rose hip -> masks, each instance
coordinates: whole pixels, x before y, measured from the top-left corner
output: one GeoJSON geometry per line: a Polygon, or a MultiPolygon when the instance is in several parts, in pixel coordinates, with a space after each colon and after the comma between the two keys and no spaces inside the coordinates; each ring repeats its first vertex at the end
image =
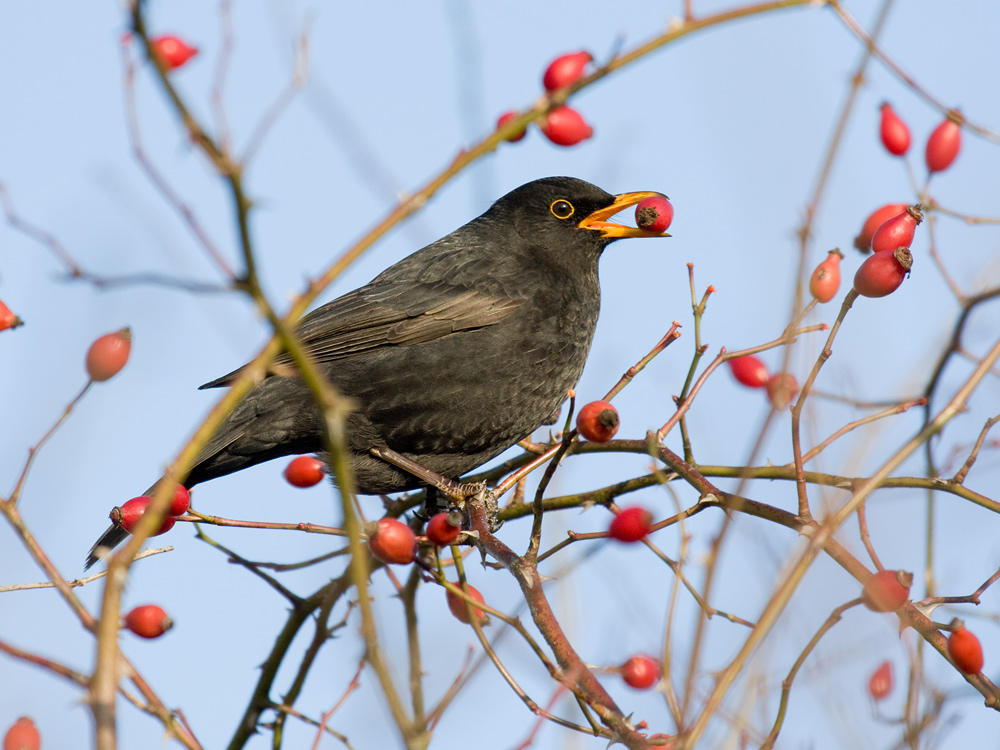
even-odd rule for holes
{"type": "Polygon", "coordinates": [[[543,86],[548,91],[553,91],[576,82],[583,77],[585,68],[593,59],[592,55],[585,51],[581,51],[560,56],[550,63],[543,76],[543,86]]]}
{"type": "Polygon", "coordinates": [[[635,214],[637,226],[645,231],[661,233],[665,232],[672,222],[674,211],[672,204],[666,196],[651,196],[642,200],[636,207],[635,214]]]}
{"type": "Polygon", "coordinates": [[[765,388],[770,378],[770,374],[765,363],[754,355],[748,355],[728,360],[729,367],[736,380],[743,385],[752,388],[765,388]]]}
{"type": "Polygon", "coordinates": [[[959,124],[961,116],[957,111],[949,112],[948,118],[934,129],[928,139],[925,150],[925,160],[930,173],[946,170],[957,158],[961,145],[961,128],[959,124]]]}
{"type": "Polygon", "coordinates": [[[894,251],[899,247],[911,247],[917,226],[923,221],[923,215],[920,203],[908,207],[899,214],[888,219],[874,232],[871,241],[871,247],[874,252],[894,251]]]}
{"type": "Polygon", "coordinates": [[[877,298],[885,296],[893,292],[900,286],[912,267],[912,256],[908,248],[901,247],[892,252],[878,252],[867,258],[855,275],[853,285],[858,294],[871,298],[877,298]]]}
{"type": "Polygon", "coordinates": [[[558,145],[565,146],[575,145],[593,136],[593,130],[577,111],[567,106],[560,106],[552,110],[541,124],[542,131],[550,141],[558,145]]]}
{"type": "Polygon", "coordinates": [[[883,144],[890,153],[897,156],[903,156],[908,150],[911,143],[910,130],[894,111],[888,102],[884,102],[881,106],[880,136],[883,144]]]}
{"type": "Polygon", "coordinates": [[[905,211],[909,204],[901,203],[899,204],[887,204],[871,213],[865,221],[861,231],[854,241],[854,245],[860,252],[865,253],[870,252],[871,239],[876,230],[887,220],[905,211]]]}

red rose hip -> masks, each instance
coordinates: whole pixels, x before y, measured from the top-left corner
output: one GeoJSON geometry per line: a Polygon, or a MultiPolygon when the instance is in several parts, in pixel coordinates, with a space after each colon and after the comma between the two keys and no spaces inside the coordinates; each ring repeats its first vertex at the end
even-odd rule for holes
{"type": "MultiPolygon", "coordinates": [[[[113,523],[132,533],[135,527],[146,512],[153,498],[146,496],[139,496],[126,501],[123,505],[112,510],[110,516],[113,523]]],[[[176,519],[171,516],[166,516],[158,529],[149,536],[157,536],[165,533],[175,526],[176,519]]]]}
{"type": "Polygon", "coordinates": [[[853,284],[855,290],[860,295],[872,298],[877,298],[885,296],[895,291],[901,284],[912,267],[912,256],[908,248],[901,247],[892,252],[880,252],[874,254],[865,261],[856,273],[853,284]]]}
{"type": "MultiPolygon", "coordinates": [[[[518,117],[518,112],[510,111],[503,114],[498,118],[497,125],[497,129],[501,129],[513,120],[518,117]]],[[[505,139],[509,142],[517,142],[523,139],[526,134],[526,129],[521,129],[521,130],[505,139]]]]}
{"type": "Polygon", "coordinates": [[[383,518],[373,525],[368,540],[368,546],[373,555],[383,562],[391,564],[407,564],[413,562],[416,556],[417,547],[415,534],[410,527],[394,518],[383,518]]]}
{"type": "Polygon", "coordinates": [[[634,506],[620,511],[611,521],[608,532],[610,537],[620,542],[631,543],[640,541],[648,535],[653,524],[653,516],[649,511],[639,506],[634,506]]]}
{"type": "Polygon", "coordinates": [[[182,485],[178,485],[175,489],[174,495],[171,501],[171,504],[167,512],[167,516],[180,516],[186,513],[190,507],[190,493],[188,489],[182,485]]]}
{"type": "Polygon", "coordinates": [[[116,332],[103,335],[94,341],[88,351],[86,358],[86,369],[91,380],[98,382],[106,381],[118,373],[126,364],[130,355],[131,337],[131,330],[126,327],[116,332]]]}
{"type": "Polygon", "coordinates": [[[576,426],[579,433],[586,439],[593,442],[606,442],[612,439],[619,427],[619,419],[617,411],[613,405],[605,401],[593,401],[581,408],[577,416],[576,426]]]}
{"type": "Polygon", "coordinates": [[[22,716],[13,724],[4,736],[3,750],[40,750],[40,734],[32,719],[26,716],[22,716]]]}
{"type": "Polygon", "coordinates": [[[894,111],[888,102],[884,102],[881,106],[880,137],[885,148],[893,155],[902,156],[907,152],[911,143],[910,130],[894,111]]]}
{"type": "Polygon", "coordinates": [[[7,307],[7,305],[0,301],[0,331],[17,327],[23,325],[23,321],[7,307]]]}
{"type": "Polygon", "coordinates": [[[982,671],[984,663],[983,651],[979,640],[976,636],[966,629],[962,620],[956,618],[951,623],[952,631],[948,639],[947,647],[949,655],[959,670],[966,674],[976,674],[982,671]]]}
{"type": "Polygon", "coordinates": [[[870,252],[871,239],[877,229],[884,223],[891,218],[898,215],[907,209],[908,204],[901,203],[899,204],[887,204],[872,212],[866,219],[860,232],[854,240],[854,246],[862,253],[870,252]]]}
{"type": "Polygon", "coordinates": [[[284,477],[289,484],[299,488],[306,488],[314,486],[323,480],[325,473],[325,468],[323,462],[313,456],[302,455],[295,458],[288,464],[283,473],[284,477]]]}
{"type": "Polygon", "coordinates": [[[868,691],[873,700],[878,701],[882,700],[888,696],[892,690],[894,678],[893,673],[892,663],[888,661],[884,661],[870,676],[868,682],[868,691]]]}
{"type": "Polygon", "coordinates": [[[871,247],[874,252],[890,252],[895,250],[899,247],[911,247],[917,226],[923,221],[923,215],[920,203],[909,207],[899,214],[888,219],[874,232],[871,241],[871,247]]]}
{"type": "Polygon", "coordinates": [[[174,624],[172,620],[163,609],[156,605],[142,605],[131,610],[125,617],[125,625],[131,632],[144,638],[151,639],[159,637],[169,630],[174,624]]]}
{"type": "Polygon", "coordinates": [[[770,374],[764,362],[754,355],[748,355],[727,360],[734,378],[741,384],[751,388],[765,388],[770,378],[770,374]]]}
{"type": "Polygon", "coordinates": [[[768,398],[771,403],[773,408],[777,410],[783,410],[794,400],[799,390],[799,386],[795,377],[790,373],[776,373],[770,377],[765,387],[768,398]]]}
{"type": "Polygon", "coordinates": [[[626,684],[635,689],[644,690],[651,688],[659,682],[662,675],[660,665],[658,661],[647,655],[637,655],[628,659],[620,668],[621,675],[626,684]]]}
{"type": "Polygon", "coordinates": [[[840,267],[840,262],[843,256],[839,249],[830,250],[827,258],[817,266],[810,279],[809,289],[811,294],[818,302],[823,303],[829,302],[838,292],[841,280],[840,267]]]}
{"type": "Polygon", "coordinates": [[[561,106],[552,110],[541,124],[542,131],[551,142],[563,146],[570,146],[575,145],[593,136],[593,130],[577,111],[567,106],[561,106]]]}
{"type": "MultiPolygon", "coordinates": [[[[471,624],[469,613],[469,609],[465,600],[451,591],[446,589],[446,596],[449,609],[455,618],[466,624],[471,624]]],[[[480,591],[467,583],[468,593],[471,599],[478,603],[485,604],[484,598],[480,591]]],[[[473,606],[472,610],[478,621],[481,626],[489,623],[489,617],[485,611],[473,606]]],[[[451,583],[457,588],[461,589],[461,583],[457,581],[451,583]]]]}
{"type": "Polygon", "coordinates": [[[871,610],[878,612],[889,612],[894,611],[904,604],[909,598],[909,592],[913,579],[912,573],[899,570],[882,570],[872,575],[864,585],[862,592],[862,603],[871,610]]]}
{"type": "Polygon", "coordinates": [[[584,75],[585,68],[593,59],[592,55],[584,50],[579,52],[562,55],[551,62],[543,75],[543,86],[549,92],[569,85],[581,79],[584,75]]]}
{"type": "Polygon", "coordinates": [[[428,540],[438,546],[446,546],[455,541],[462,531],[462,517],[460,512],[456,511],[436,513],[428,521],[425,534],[428,540]]]}
{"type": "Polygon", "coordinates": [[[152,40],[151,43],[154,54],[158,56],[168,70],[174,70],[184,65],[198,53],[198,49],[189,45],[183,40],[176,36],[170,35],[163,35],[152,40]]]}
{"type": "Polygon", "coordinates": [[[672,222],[674,211],[672,204],[666,196],[651,196],[644,199],[637,204],[635,214],[637,226],[645,231],[661,233],[665,232],[672,222]]]}
{"type": "Polygon", "coordinates": [[[961,128],[959,124],[960,115],[957,111],[949,114],[948,119],[938,125],[928,138],[925,150],[925,160],[930,173],[946,170],[957,158],[961,145],[961,128]]]}

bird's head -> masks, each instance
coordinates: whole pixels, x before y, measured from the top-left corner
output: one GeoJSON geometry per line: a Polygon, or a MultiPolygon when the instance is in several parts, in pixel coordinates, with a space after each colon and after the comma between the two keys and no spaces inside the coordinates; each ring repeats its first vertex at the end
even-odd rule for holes
{"type": "Polygon", "coordinates": [[[575,236],[600,249],[616,239],[631,238],[670,237],[667,233],[646,231],[635,227],[611,221],[613,216],[649,197],[664,196],[657,192],[632,192],[613,195],[586,181],[569,177],[550,177],[533,181],[519,187],[499,199],[487,214],[512,222],[523,236],[540,237],[556,235],[564,237],[575,236]]]}

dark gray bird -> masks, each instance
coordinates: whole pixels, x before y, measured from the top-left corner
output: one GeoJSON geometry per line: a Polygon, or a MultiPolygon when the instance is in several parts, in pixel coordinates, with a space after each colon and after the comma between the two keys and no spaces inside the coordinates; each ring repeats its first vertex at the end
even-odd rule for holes
{"type": "MultiPolygon", "coordinates": [[[[499,199],[483,215],[389,267],[368,284],[318,308],[303,318],[296,331],[330,383],[357,405],[345,424],[356,488],[362,494],[392,493],[420,486],[418,478],[371,454],[372,449],[388,448],[443,476],[455,478],[485,463],[531,433],[556,412],[583,372],[601,307],[597,263],[606,246],[619,238],[668,236],[610,222],[612,215],[658,193],[638,192],[614,196],[583,180],[554,176],[527,183],[499,199]]],[[[254,387],[205,446],[185,482],[187,487],[282,456],[323,450],[321,419],[310,391],[299,377],[273,374],[254,387]]],[[[122,527],[112,525],[90,551],[87,568],[128,535],[122,527]]],[[[201,387],[228,386],[241,372],[237,370],[201,387]]],[[[287,353],[276,360],[278,373],[292,366],[287,353]]]]}

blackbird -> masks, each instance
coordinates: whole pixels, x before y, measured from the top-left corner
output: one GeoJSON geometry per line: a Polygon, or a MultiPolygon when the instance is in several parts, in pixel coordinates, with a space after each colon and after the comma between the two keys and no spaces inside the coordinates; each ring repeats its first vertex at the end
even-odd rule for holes
{"type": "MultiPolygon", "coordinates": [[[[457,477],[483,464],[528,435],[556,413],[583,372],[601,306],[597,263],[606,246],[619,238],[668,236],[610,222],[611,216],[658,192],[634,192],[614,196],[587,182],[570,177],[552,177],[529,182],[497,200],[484,214],[386,269],[366,285],[316,309],[301,320],[296,331],[328,381],[355,406],[346,421],[346,438],[357,491],[364,494],[391,493],[420,487],[421,480],[372,454],[372,450],[390,449],[445,477],[457,477]]],[[[285,353],[275,359],[275,372],[253,387],[207,443],[184,482],[187,487],[282,456],[323,451],[321,418],[309,388],[291,371],[292,359],[285,353]]],[[[88,568],[128,535],[120,526],[111,526],[94,546],[86,563],[88,568]]],[[[240,375],[242,367],[201,387],[226,387],[240,375]]]]}

